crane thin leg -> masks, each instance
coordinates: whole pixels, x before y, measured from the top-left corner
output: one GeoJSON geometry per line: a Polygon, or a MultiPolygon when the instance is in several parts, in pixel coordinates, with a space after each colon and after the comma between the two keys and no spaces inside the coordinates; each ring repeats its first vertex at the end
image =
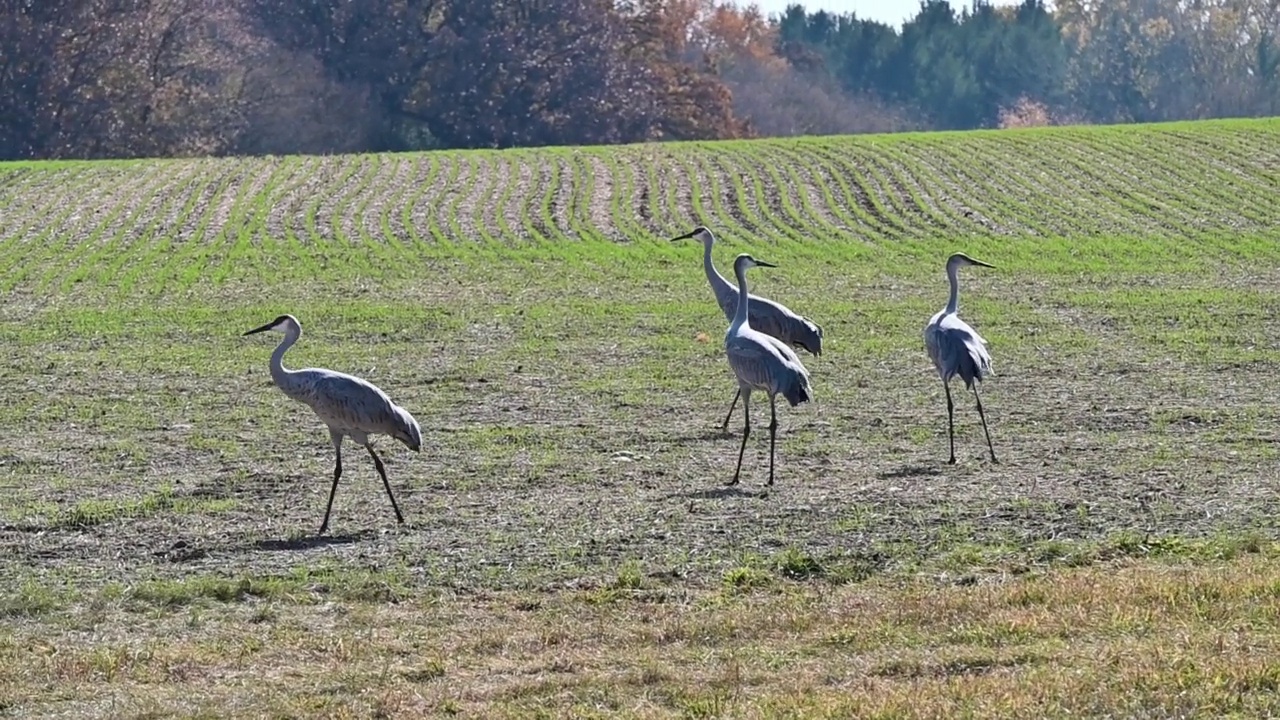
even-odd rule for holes
{"type": "Polygon", "coordinates": [[[771,487],[774,483],[775,448],[776,442],[776,433],[777,427],[775,395],[770,394],[771,423],[770,424],[770,470],[768,484],[771,487]]]}
{"type": "Polygon", "coordinates": [[[328,528],[331,511],[339,481],[342,473],[341,451],[340,438],[335,445],[335,465],[331,489],[323,521],[318,533],[318,535],[323,535],[328,528]]]}
{"type": "Polygon", "coordinates": [[[977,407],[982,423],[992,462],[996,464],[999,462],[996,457],[993,447],[979,394],[976,382],[972,388],[975,396],[977,407]]]}
{"type": "Polygon", "coordinates": [[[366,445],[366,448],[374,460],[376,468],[381,478],[399,523],[403,525],[405,521],[402,515],[394,496],[386,474],[385,468],[380,458],[375,451],[372,445],[366,445]]]}
{"type": "Polygon", "coordinates": [[[739,478],[745,449],[750,432],[749,403],[750,393],[740,391],[744,407],[744,432],[734,477],[732,481],[728,483],[729,487],[735,485],[739,482],[739,478]]]}
{"type": "Polygon", "coordinates": [[[956,464],[954,448],[954,437],[953,414],[954,407],[952,397],[949,388],[949,383],[944,380],[944,387],[946,394],[948,417],[948,430],[949,436],[950,458],[947,464],[956,464]]]}
{"type": "Polygon", "coordinates": [[[722,431],[727,431],[728,425],[737,402],[741,395],[741,390],[739,389],[723,422],[721,428],[722,431]]]}

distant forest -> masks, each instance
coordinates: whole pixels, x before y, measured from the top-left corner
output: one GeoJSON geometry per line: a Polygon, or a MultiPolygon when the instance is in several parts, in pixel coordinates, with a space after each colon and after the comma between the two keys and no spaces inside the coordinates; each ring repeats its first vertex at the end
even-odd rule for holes
{"type": "Polygon", "coordinates": [[[780,17],[711,0],[7,0],[0,7],[0,158],[77,158],[338,152],[581,144],[1086,123],[1114,123],[1275,114],[1280,93],[1280,3],[1270,0],[1060,0],[1051,11],[1039,0],[1008,7],[927,0],[901,30],[874,21],[791,6],[780,17]]]}

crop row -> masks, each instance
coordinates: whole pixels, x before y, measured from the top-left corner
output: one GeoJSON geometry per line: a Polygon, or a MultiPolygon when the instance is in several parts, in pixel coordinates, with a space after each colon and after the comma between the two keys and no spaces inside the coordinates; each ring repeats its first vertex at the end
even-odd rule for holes
{"type": "Polygon", "coordinates": [[[96,277],[127,291],[143,276],[163,286],[234,275],[246,248],[264,246],[304,270],[324,262],[327,248],[370,246],[369,263],[393,260],[419,243],[516,244],[598,239],[620,242],[672,234],[702,222],[729,234],[757,238],[885,243],[963,236],[1176,236],[1217,243],[1224,233],[1260,231],[1280,220],[1273,192],[1280,174],[1280,122],[1249,121],[1163,126],[649,145],[610,148],[522,150],[299,158],[209,159],[0,167],[0,289],[39,291],[96,277]]]}

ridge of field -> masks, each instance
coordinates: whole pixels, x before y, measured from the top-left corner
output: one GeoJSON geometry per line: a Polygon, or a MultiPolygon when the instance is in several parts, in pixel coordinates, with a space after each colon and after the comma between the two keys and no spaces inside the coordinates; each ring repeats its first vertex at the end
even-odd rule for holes
{"type": "MultiPolygon", "coordinates": [[[[16,622],[0,639],[0,708],[81,715],[212,712],[265,661],[270,637],[309,658],[299,628],[322,624],[354,646],[403,608],[449,607],[437,621],[473,670],[500,667],[505,645],[466,645],[467,602],[546,613],[587,612],[625,632],[662,602],[763,611],[759,593],[791,600],[797,618],[903,584],[965,594],[972,585],[1048,582],[1055,589],[1066,566],[1103,585],[1110,564],[1161,577],[1165,564],[1227,569],[1210,594],[1272,602],[1273,573],[1242,590],[1248,571],[1276,557],[1280,243],[1280,119],[1133,126],[351,156],[0,164],[0,447],[0,616],[16,622]],[[725,323],[704,280],[697,243],[666,241],[699,223],[717,231],[716,264],[728,276],[734,254],[747,251],[780,267],[752,271],[753,292],[782,301],[825,327],[824,355],[803,358],[813,377],[815,403],[779,410],[778,484],[766,494],[768,400],[757,394],[741,487],[728,491],[741,430],[740,406],[727,435],[717,429],[735,389],[721,347],[725,323]],[[305,328],[286,364],[337,368],[375,381],[423,424],[420,456],[383,437],[378,443],[409,525],[398,528],[370,462],[349,444],[329,538],[313,539],[327,496],[333,448],[311,411],[272,388],[266,362],[279,336],[239,336],[286,311],[305,328]],[[1001,464],[989,464],[970,393],[955,385],[958,465],[948,467],[943,390],[922,349],[922,326],[946,302],[945,257],[958,249],[998,267],[962,271],[961,313],[990,341],[997,374],[981,390],[1001,464]],[[49,637],[64,644],[62,659],[27,663],[49,637]],[[190,691],[185,698],[137,691],[164,678],[190,691]],[[228,643],[244,643],[236,670],[211,656],[228,643]],[[174,631],[199,647],[169,647],[158,638],[174,631]]],[[[1087,641],[1122,656],[1147,645],[1114,646],[1114,622],[1084,615],[1086,640],[1037,631],[992,639],[980,658],[931,657],[939,628],[898,629],[911,657],[874,656],[878,688],[903,694],[836,703],[819,673],[785,689],[757,680],[643,671],[639,682],[614,688],[595,659],[529,656],[558,682],[495,681],[491,692],[450,686],[451,659],[396,680],[401,708],[517,715],[540,706],[577,714],[596,701],[638,717],[810,714],[913,716],[908,687],[926,684],[938,703],[918,716],[1096,715],[1105,699],[1054,682],[1050,695],[1012,695],[998,708],[958,696],[952,678],[991,673],[1028,692],[1090,658],[1087,641]],[[571,683],[575,661],[594,668],[571,683]]],[[[1169,715],[1192,707],[1259,714],[1280,674],[1252,653],[1237,677],[1204,659],[1214,645],[1206,634],[1189,650],[1205,676],[1158,668],[1134,682],[1184,682],[1202,695],[1128,694],[1126,708],[1169,715]]],[[[279,714],[369,715],[379,665],[411,651],[384,637],[368,652],[328,648],[360,663],[335,691],[318,680],[275,708],[279,714]]],[[[837,661],[849,645],[796,628],[790,652],[837,661]]],[[[656,664],[665,639],[648,635],[627,662],[656,664]]],[[[752,650],[728,639],[704,648],[716,663],[752,650]]],[[[752,658],[741,666],[758,673],[796,660],[752,658]]],[[[546,626],[555,642],[586,641],[578,632],[546,626]]],[[[1239,637],[1245,645],[1275,621],[1269,615],[1239,637]]],[[[673,639],[694,660],[699,641],[673,639]]],[[[754,638],[717,625],[717,638],[754,638]]]]}

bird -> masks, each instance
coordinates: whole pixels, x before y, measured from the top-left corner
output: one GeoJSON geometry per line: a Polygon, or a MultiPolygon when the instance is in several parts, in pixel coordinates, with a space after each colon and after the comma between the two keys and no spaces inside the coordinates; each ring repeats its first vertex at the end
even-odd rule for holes
{"type": "Polygon", "coordinates": [[[948,464],[956,464],[954,437],[953,403],[949,385],[951,379],[958,375],[974,394],[992,462],[997,463],[977,385],[988,375],[993,373],[990,355],[986,346],[986,340],[958,316],[958,269],[962,266],[976,266],[992,268],[996,266],[972,258],[963,253],[954,253],[946,261],[946,272],[950,285],[950,296],[945,308],[932,316],[924,330],[925,347],[944,385],[947,403],[950,456],[948,464]]]}
{"type": "Polygon", "coordinates": [[[370,435],[385,434],[401,442],[414,452],[421,451],[421,431],[418,423],[410,413],[392,401],[384,391],[364,379],[328,369],[316,368],[289,370],[283,366],[283,356],[298,340],[302,332],[299,321],[292,315],[284,314],[259,327],[245,332],[244,336],[269,331],[281,332],[286,336],[270,357],[270,370],[274,384],[287,396],[309,406],[328,427],[335,452],[335,463],[332,485],[325,514],[318,535],[323,535],[327,531],[335,494],[342,472],[342,442],[347,436],[367,449],[381,478],[399,524],[405,522],[392,491],[383,463],[373,446],[370,435]]]}
{"type": "MultiPolygon", "coordinates": [[[[822,354],[823,328],[808,318],[800,315],[780,303],[751,294],[749,306],[749,321],[753,329],[771,336],[790,346],[800,347],[816,357],[822,354]]],[[[676,242],[692,238],[702,241],[704,248],[704,269],[718,304],[728,321],[733,322],[738,304],[739,291],[717,271],[712,260],[712,249],[715,239],[711,231],[704,226],[698,226],[692,231],[670,240],[676,242]]],[[[721,426],[722,431],[726,430],[741,393],[735,396],[721,426]]]]}
{"type": "Polygon", "coordinates": [[[739,481],[744,451],[750,432],[749,404],[751,393],[757,389],[769,395],[771,413],[770,432],[770,469],[768,485],[774,485],[776,433],[777,429],[776,408],[776,395],[780,394],[794,407],[813,398],[809,374],[792,348],[783,342],[752,327],[749,318],[749,308],[754,299],[747,291],[746,269],[753,267],[778,267],[773,264],[756,259],[745,253],[737,256],[733,265],[742,300],[737,306],[733,320],[725,336],[725,350],[729,363],[737,378],[744,408],[744,431],[734,478],[728,485],[736,485],[739,481]]]}

